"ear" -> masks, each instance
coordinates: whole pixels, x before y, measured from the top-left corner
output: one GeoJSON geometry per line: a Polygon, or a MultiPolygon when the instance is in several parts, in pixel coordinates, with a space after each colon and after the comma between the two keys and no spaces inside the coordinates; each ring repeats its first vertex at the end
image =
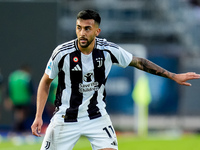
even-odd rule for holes
{"type": "Polygon", "coordinates": [[[99,27],[96,31],[96,36],[98,36],[100,34],[101,30],[99,27]]]}

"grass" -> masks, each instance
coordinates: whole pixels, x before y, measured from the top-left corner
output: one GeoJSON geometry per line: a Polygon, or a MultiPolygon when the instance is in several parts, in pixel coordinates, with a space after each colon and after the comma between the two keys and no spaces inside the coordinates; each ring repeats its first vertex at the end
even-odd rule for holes
{"type": "MultiPolygon", "coordinates": [[[[198,135],[189,135],[174,139],[154,137],[151,137],[143,139],[128,135],[129,136],[120,135],[118,136],[119,150],[200,150],[200,136],[198,135]]],[[[40,149],[41,141],[33,143],[18,145],[14,144],[12,141],[8,140],[4,141],[4,140],[0,142],[0,149],[3,150],[38,150],[40,149]]],[[[75,146],[73,150],[91,150],[91,147],[89,141],[85,138],[81,138],[75,146]]]]}

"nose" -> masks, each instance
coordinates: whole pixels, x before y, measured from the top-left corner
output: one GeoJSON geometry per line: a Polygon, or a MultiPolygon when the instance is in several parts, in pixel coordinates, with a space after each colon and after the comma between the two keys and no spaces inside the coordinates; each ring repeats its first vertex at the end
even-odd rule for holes
{"type": "Polygon", "coordinates": [[[86,33],[84,29],[83,28],[80,32],[81,37],[82,36],[85,36],[86,33]]]}

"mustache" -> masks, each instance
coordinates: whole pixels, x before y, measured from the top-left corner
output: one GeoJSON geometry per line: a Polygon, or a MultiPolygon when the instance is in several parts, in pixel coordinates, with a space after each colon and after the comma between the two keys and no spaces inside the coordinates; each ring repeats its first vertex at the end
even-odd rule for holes
{"type": "Polygon", "coordinates": [[[79,40],[88,40],[88,39],[84,37],[80,37],[79,40]]]}

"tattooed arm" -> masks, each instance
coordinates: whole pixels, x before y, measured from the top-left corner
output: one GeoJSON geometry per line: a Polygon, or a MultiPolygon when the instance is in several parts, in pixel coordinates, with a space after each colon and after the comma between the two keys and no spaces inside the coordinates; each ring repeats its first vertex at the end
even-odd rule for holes
{"type": "Polygon", "coordinates": [[[146,59],[133,56],[133,58],[129,66],[132,66],[144,71],[145,71],[152,74],[160,76],[171,79],[175,81],[179,84],[189,86],[191,86],[191,84],[186,82],[188,80],[195,79],[199,79],[200,77],[200,75],[193,72],[184,73],[182,74],[178,74],[172,73],[157,65],[150,61],[146,59]]]}

